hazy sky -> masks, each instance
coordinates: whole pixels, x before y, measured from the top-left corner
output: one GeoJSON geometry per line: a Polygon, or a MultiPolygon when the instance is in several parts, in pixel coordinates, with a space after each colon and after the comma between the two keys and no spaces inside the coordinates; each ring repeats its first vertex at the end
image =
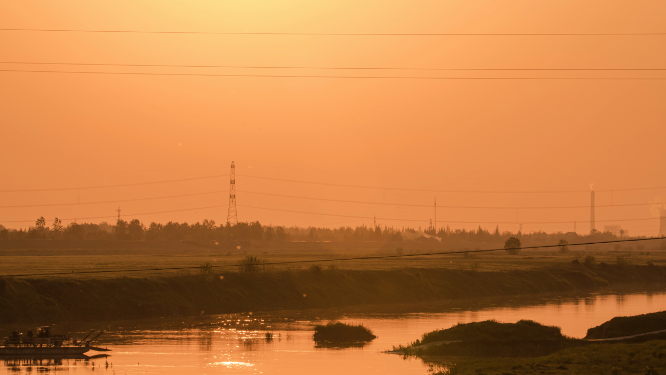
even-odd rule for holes
{"type": "MultiPolygon", "coordinates": [[[[329,76],[620,78],[666,78],[666,71],[440,71],[412,69],[458,68],[551,69],[666,68],[666,36],[354,36],[161,34],[0,31],[0,70],[322,76],[306,78],[134,75],[0,72],[0,191],[127,184],[229,174],[230,161],[236,162],[239,220],[278,225],[327,226],[371,224],[373,215],[381,225],[425,227],[433,216],[433,208],[378,205],[310,200],[255,194],[249,192],[398,204],[431,204],[436,196],[439,206],[586,206],[591,182],[595,185],[598,205],[645,204],[666,195],[666,189],[627,191],[621,189],[665,186],[666,80],[459,80],[363,78],[333,78],[329,76]],[[412,70],[345,70],[33,65],[7,62],[115,64],[407,68],[412,70]],[[453,193],[446,190],[556,191],[573,190],[582,192],[525,194],[453,193]],[[250,176],[386,188],[363,189],[259,179],[250,176]],[[267,209],[299,211],[358,217],[313,215],[267,209]],[[394,190],[408,188],[434,191],[394,190]]],[[[103,2],[79,1],[25,1],[0,3],[1,28],[166,31],[336,33],[665,33],[666,1],[327,1],[131,1],[103,2]]],[[[112,221],[120,204],[124,219],[138,218],[143,221],[226,221],[226,207],[136,216],[131,214],[225,205],[228,199],[226,192],[152,200],[140,199],[228,190],[228,176],[207,179],[128,187],[36,192],[0,192],[0,225],[25,228],[38,217],[85,218],[78,221],[112,221]],[[108,203],[37,207],[16,206],[103,201],[108,203]]],[[[524,230],[568,231],[589,232],[589,208],[567,209],[438,209],[438,224],[458,228],[493,227],[514,231],[522,221],[524,230]]],[[[648,205],[597,208],[597,230],[614,220],[635,235],[657,234],[658,222],[653,216],[648,205]]]]}

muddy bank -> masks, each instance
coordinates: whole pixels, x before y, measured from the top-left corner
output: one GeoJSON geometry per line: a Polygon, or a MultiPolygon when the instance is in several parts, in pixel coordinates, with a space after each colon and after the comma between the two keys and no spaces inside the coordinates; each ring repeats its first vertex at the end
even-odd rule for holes
{"type": "Polygon", "coordinates": [[[626,266],[604,265],[591,270],[580,265],[568,264],[562,266],[519,271],[493,272],[441,269],[409,269],[382,271],[329,270],[325,269],[248,273],[229,273],[205,276],[196,275],[146,278],[86,279],[57,278],[41,279],[18,279],[0,278],[0,323],[110,320],[164,317],[285,309],[324,308],[389,303],[407,303],[481,297],[589,290],[607,286],[635,285],[639,287],[659,284],[666,282],[666,266],[626,266]]]}

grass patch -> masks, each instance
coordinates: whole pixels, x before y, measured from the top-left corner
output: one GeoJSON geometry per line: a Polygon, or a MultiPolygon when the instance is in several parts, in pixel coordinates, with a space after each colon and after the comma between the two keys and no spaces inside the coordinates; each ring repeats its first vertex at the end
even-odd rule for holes
{"type": "Polygon", "coordinates": [[[610,338],[627,336],[666,329],[666,311],[626,317],[616,317],[596,327],[588,329],[587,334],[585,338],[590,339],[610,338]]]}
{"type": "Polygon", "coordinates": [[[329,343],[333,344],[340,343],[353,343],[373,341],[376,337],[369,329],[362,325],[352,325],[339,322],[331,322],[325,325],[315,325],[313,340],[318,343],[329,343]]]}
{"type": "Polygon", "coordinates": [[[586,375],[611,374],[615,375],[628,374],[648,374],[653,375],[666,373],[666,341],[654,340],[649,342],[637,343],[593,344],[580,347],[566,349],[544,356],[536,358],[489,358],[467,357],[422,357],[423,361],[434,367],[443,367],[448,369],[438,373],[433,371],[433,375],[441,374],[474,375],[484,374],[488,375],[511,374],[517,375],[530,374],[573,374],[586,375]]]}
{"type": "Polygon", "coordinates": [[[421,340],[417,340],[410,347],[403,349],[408,353],[417,353],[421,355],[444,355],[494,357],[532,357],[546,355],[567,348],[586,345],[584,341],[568,338],[562,335],[560,327],[545,326],[530,320],[522,320],[516,323],[500,323],[493,320],[478,322],[457,325],[448,329],[435,331],[424,334],[421,340]]]}
{"type": "Polygon", "coordinates": [[[435,331],[424,334],[421,340],[414,344],[416,345],[425,344],[440,341],[464,341],[473,339],[478,340],[515,340],[538,339],[562,339],[564,338],[559,327],[545,326],[530,320],[521,320],[516,323],[502,323],[492,320],[477,322],[462,324],[458,324],[448,329],[435,331]]]}

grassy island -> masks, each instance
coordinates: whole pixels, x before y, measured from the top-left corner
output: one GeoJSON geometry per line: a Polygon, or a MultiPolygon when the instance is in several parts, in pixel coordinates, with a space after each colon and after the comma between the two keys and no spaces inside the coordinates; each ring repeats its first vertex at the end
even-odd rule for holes
{"type": "Polygon", "coordinates": [[[623,317],[616,317],[596,327],[588,329],[585,339],[597,339],[612,338],[636,335],[655,331],[666,330],[666,311],[652,313],[635,316],[623,317]]]}
{"type": "Polygon", "coordinates": [[[337,322],[331,322],[325,325],[317,325],[314,330],[315,332],[313,337],[315,342],[336,343],[340,343],[369,342],[377,337],[367,328],[362,325],[353,325],[337,322]]]}
{"type": "Polygon", "coordinates": [[[562,335],[558,327],[548,327],[532,321],[522,320],[516,323],[503,323],[488,321],[457,325],[448,329],[429,332],[408,347],[400,348],[406,356],[417,356],[437,370],[431,372],[436,375],[453,374],[503,374],[532,374],[536,373],[559,374],[646,374],[653,375],[666,373],[666,334],[646,335],[615,341],[587,341],[591,339],[623,337],[666,329],[666,311],[630,317],[618,317],[589,330],[586,339],[572,339],[562,335]]]}
{"type": "Polygon", "coordinates": [[[566,348],[585,345],[585,342],[563,336],[559,327],[545,326],[531,320],[522,320],[516,323],[501,323],[493,320],[456,325],[448,329],[434,331],[423,335],[422,339],[418,340],[408,347],[401,349],[407,353],[417,353],[421,355],[443,355],[493,357],[531,357],[545,355],[566,348]]]}

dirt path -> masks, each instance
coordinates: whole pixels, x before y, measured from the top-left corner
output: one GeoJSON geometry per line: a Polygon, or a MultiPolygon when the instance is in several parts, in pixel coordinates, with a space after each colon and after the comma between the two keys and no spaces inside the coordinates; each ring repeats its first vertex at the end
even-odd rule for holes
{"type": "Polygon", "coordinates": [[[661,330],[643,333],[633,335],[618,337],[611,338],[595,339],[585,339],[583,340],[593,342],[612,341],[617,341],[629,339],[653,334],[662,333],[666,332],[666,329],[662,330],[661,330]]]}

